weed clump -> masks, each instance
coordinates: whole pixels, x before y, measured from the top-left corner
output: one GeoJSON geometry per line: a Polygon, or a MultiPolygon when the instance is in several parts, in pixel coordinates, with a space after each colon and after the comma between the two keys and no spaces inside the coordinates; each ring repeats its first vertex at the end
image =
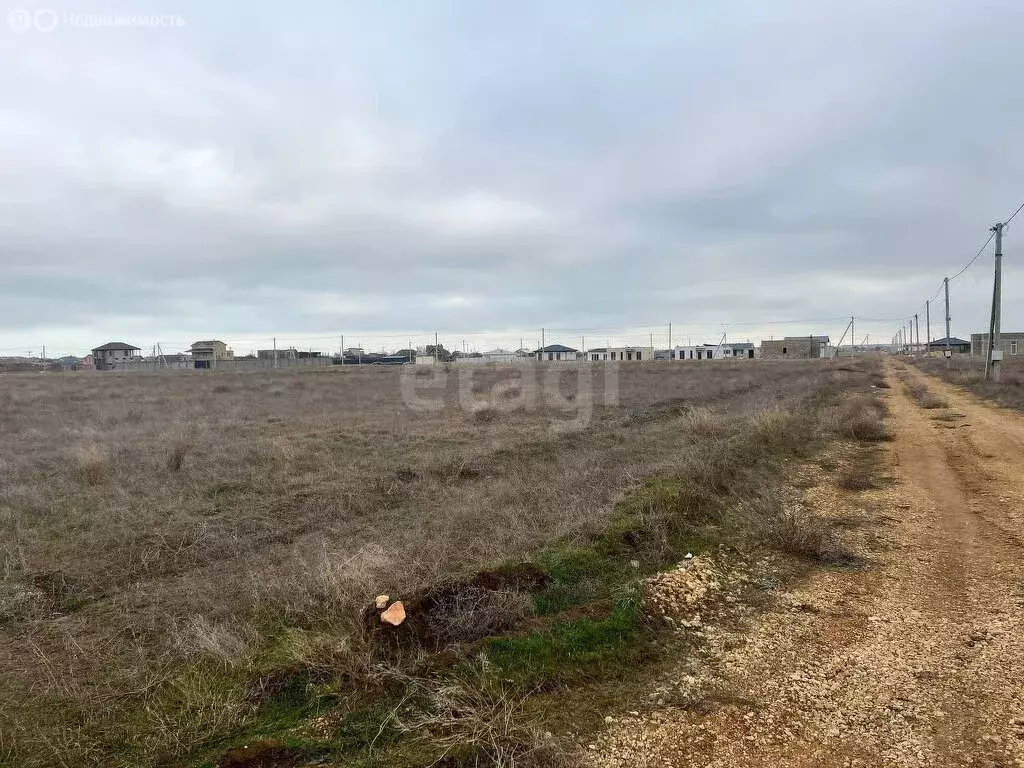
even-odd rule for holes
{"type": "Polygon", "coordinates": [[[846,400],[839,408],[836,419],[836,430],[839,435],[866,442],[884,441],[888,437],[884,421],[885,412],[884,405],[877,399],[864,396],[854,396],[846,400]]]}
{"type": "Polygon", "coordinates": [[[89,443],[78,447],[75,454],[77,469],[82,482],[91,486],[99,485],[107,476],[109,465],[109,458],[107,450],[98,443],[89,443]]]}
{"type": "Polygon", "coordinates": [[[833,564],[851,561],[854,557],[838,538],[835,528],[824,518],[812,512],[787,505],[777,495],[768,493],[754,498],[743,503],[741,517],[749,539],[756,545],[765,545],[778,551],[826,564],[833,564]]]}
{"type": "Polygon", "coordinates": [[[492,766],[496,768],[556,768],[569,765],[569,757],[526,711],[528,695],[514,685],[494,681],[482,665],[474,665],[461,673],[439,679],[418,679],[406,682],[413,704],[395,718],[393,725],[400,732],[425,741],[425,748],[440,755],[431,764],[492,766]]]}
{"type": "Polygon", "coordinates": [[[945,399],[931,391],[927,386],[919,382],[912,382],[908,381],[905,385],[905,390],[908,395],[924,409],[935,409],[947,407],[948,403],[945,399]]]}
{"type": "Polygon", "coordinates": [[[468,643],[506,630],[534,613],[534,601],[528,593],[510,590],[492,590],[469,586],[461,589],[453,590],[435,600],[426,621],[429,634],[440,645],[468,643]]]}
{"type": "Polygon", "coordinates": [[[172,441],[167,460],[167,468],[173,472],[179,472],[183,467],[186,457],[192,448],[194,441],[191,429],[177,432],[172,441]]]}

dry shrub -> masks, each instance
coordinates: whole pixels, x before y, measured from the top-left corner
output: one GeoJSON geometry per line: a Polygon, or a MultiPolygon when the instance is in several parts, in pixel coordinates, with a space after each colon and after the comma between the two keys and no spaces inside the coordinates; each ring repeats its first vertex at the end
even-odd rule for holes
{"type": "Polygon", "coordinates": [[[202,655],[216,660],[226,665],[231,665],[241,658],[248,649],[249,641],[237,627],[232,627],[224,623],[214,622],[203,616],[196,615],[190,618],[182,625],[175,629],[173,636],[174,645],[186,656],[202,655]]]}
{"type": "Polygon", "coordinates": [[[836,418],[836,432],[842,436],[868,442],[885,440],[887,436],[884,420],[884,405],[876,399],[863,396],[855,396],[846,400],[839,409],[836,418]]]}
{"type": "Polygon", "coordinates": [[[462,674],[444,679],[409,680],[407,689],[414,704],[393,720],[396,729],[423,741],[442,754],[433,764],[440,764],[449,756],[460,764],[503,768],[557,768],[571,765],[571,759],[552,738],[546,736],[525,710],[527,695],[498,682],[488,679],[485,667],[481,664],[462,674]]]}
{"type": "Polygon", "coordinates": [[[507,630],[523,619],[534,613],[534,603],[530,595],[517,591],[498,591],[472,587],[450,591],[434,604],[427,620],[429,634],[441,644],[456,644],[469,642],[507,630]]]}
{"type": "Polygon", "coordinates": [[[502,392],[502,397],[508,399],[514,399],[519,398],[522,394],[522,387],[518,384],[510,386],[502,392]]]}
{"type": "Polygon", "coordinates": [[[492,406],[488,404],[477,404],[472,408],[471,415],[473,420],[478,423],[487,423],[496,419],[498,415],[497,410],[492,406]]]}
{"type": "Polygon", "coordinates": [[[167,462],[167,468],[173,472],[177,472],[182,469],[186,457],[194,445],[194,432],[191,428],[177,431],[172,440],[167,462]]]}
{"type": "Polygon", "coordinates": [[[259,601],[282,608],[287,616],[305,623],[315,623],[318,618],[328,616],[334,621],[340,616],[361,631],[360,613],[366,602],[390,587],[382,580],[393,572],[397,554],[377,544],[364,545],[352,553],[341,553],[329,548],[325,540],[321,540],[311,551],[296,553],[291,567],[275,578],[268,580],[266,573],[252,573],[252,579],[259,601]]]}
{"type": "Polygon", "coordinates": [[[0,625],[7,621],[15,621],[42,615],[49,607],[49,602],[44,591],[32,585],[26,584],[13,579],[1,579],[0,584],[0,625]]]}
{"type": "Polygon", "coordinates": [[[905,385],[905,392],[920,405],[923,409],[935,409],[947,407],[948,403],[945,399],[931,391],[927,386],[919,382],[907,382],[905,385]]]}
{"type": "Polygon", "coordinates": [[[98,443],[88,443],[77,448],[75,452],[76,465],[81,480],[88,485],[98,485],[106,478],[109,467],[109,457],[107,449],[98,443]]]}
{"type": "Polygon", "coordinates": [[[876,487],[873,475],[873,471],[871,467],[858,464],[845,471],[841,476],[839,482],[839,486],[847,490],[856,491],[862,491],[871,489],[876,487]]]}
{"type": "Polygon", "coordinates": [[[754,544],[765,545],[782,552],[826,563],[839,563],[854,559],[849,550],[837,539],[836,532],[826,519],[808,510],[800,510],[786,505],[780,497],[770,493],[760,495],[746,501],[742,506],[742,520],[748,536],[754,544]]]}
{"type": "Polygon", "coordinates": [[[692,409],[687,413],[686,421],[692,434],[702,437],[713,437],[721,432],[721,427],[718,419],[715,414],[711,409],[704,407],[697,407],[692,409]]]}

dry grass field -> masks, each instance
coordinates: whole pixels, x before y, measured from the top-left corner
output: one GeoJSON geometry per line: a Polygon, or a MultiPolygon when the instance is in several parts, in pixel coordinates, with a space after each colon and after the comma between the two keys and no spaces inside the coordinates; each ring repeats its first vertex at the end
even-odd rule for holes
{"type": "MultiPolygon", "coordinates": [[[[606,560],[615,557],[648,572],[722,529],[730,498],[762,499],[761,518],[744,529],[768,545],[808,556],[832,556],[827,531],[786,518],[771,495],[784,464],[836,439],[882,440],[881,414],[869,396],[875,363],[725,361],[711,365],[656,363],[621,367],[614,383],[598,365],[542,370],[536,392],[516,368],[488,368],[435,380],[433,371],[367,367],[270,374],[0,375],[0,764],[15,766],[210,765],[224,749],[333,709],[359,711],[381,686],[380,658],[365,639],[360,611],[378,594],[400,595],[512,563],[536,561],[551,584],[542,598],[514,589],[457,593],[431,630],[434,646],[477,643],[510,627],[605,595],[606,560]],[[410,408],[411,387],[430,406],[410,408]],[[598,552],[605,570],[586,570],[598,552]]],[[[379,721],[353,725],[345,721],[307,753],[354,756],[385,729],[379,721]]],[[[614,602],[611,618],[569,641],[578,649],[619,631],[628,618],[614,602]]],[[[402,675],[422,661],[390,655],[387,669],[402,675]]],[[[493,653],[514,671],[517,646],[507,642],[493,653]]],[[[533,675],[549,657],[533,655],[528,664],[533,675]]]]}
{"type": "Polygon", "coordinates": [[[1008,407],[1024,410],[1024,358],[1007,357],[1003,360],[1001,381],[997,384],[984,379],[984,360],[972,358],[966,355],[953,356],[948,364],[942,357],[918,358],[910,361],[926,372],[939,377],[955,385],[963,387],[977,395],[1008,407]]]}

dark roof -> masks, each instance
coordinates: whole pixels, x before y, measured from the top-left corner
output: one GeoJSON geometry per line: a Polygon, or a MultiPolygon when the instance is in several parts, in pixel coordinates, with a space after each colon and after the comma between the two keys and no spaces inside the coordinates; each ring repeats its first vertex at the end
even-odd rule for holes
{"type": "Polygon", "coordinates": [[[121,342],[109,342],[92,350],[92,352],[103,351],[137,351],[141,348],[121,342]]]}
{"type": "MultiPolygon", "coordinates": [[[[949,343],[951,346],[960,345],[965,345],[970,346],[970,342],[956,337],[949,337],[949,343]]],[[[946,338],[944,337],[941,339],[933,340],[929,345],[933,347],[938,346],[942,347],[946,346],[946,338]]]]}
{"type": "Polygon", "coordinates": [[[220,343],[225,343],[215,340],[208,340],[206,341],[200,341],[194,342],[191,346],[192,349],[199,348],[212,348],[215,344],[220,343]]]}
{"type": "Polygon", "coordinates": [[[537,350],[537,352],[577,352],[576,349],[559,344],[552,344],[537,350]]]}
{"type": "Polygon", "coordinates": [[[754,349],[754,344],[750,342],[744,342],[742,343],[727,343],[722,346],[730,347],[736,349],[754,349]]]}

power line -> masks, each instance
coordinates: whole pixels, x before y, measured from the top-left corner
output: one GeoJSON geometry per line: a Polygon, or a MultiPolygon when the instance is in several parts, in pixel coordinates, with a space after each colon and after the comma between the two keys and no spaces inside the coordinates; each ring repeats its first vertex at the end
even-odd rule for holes
{"type": "Polygon", "coordinates": [[[1004,223],[1004,227],[1009,224],[1012,220],[1024,207],[1024,202],[1016,209],[1016,210],[1004,223]]]}
{"type": "Polygon", "coordinates": [[[978,259],[995,235],[995,231],[992,231],[987,239],[972,259],[962,268],[955,274],[949,278],[949,281],[953,281],[962,274],[978,259]]]}

